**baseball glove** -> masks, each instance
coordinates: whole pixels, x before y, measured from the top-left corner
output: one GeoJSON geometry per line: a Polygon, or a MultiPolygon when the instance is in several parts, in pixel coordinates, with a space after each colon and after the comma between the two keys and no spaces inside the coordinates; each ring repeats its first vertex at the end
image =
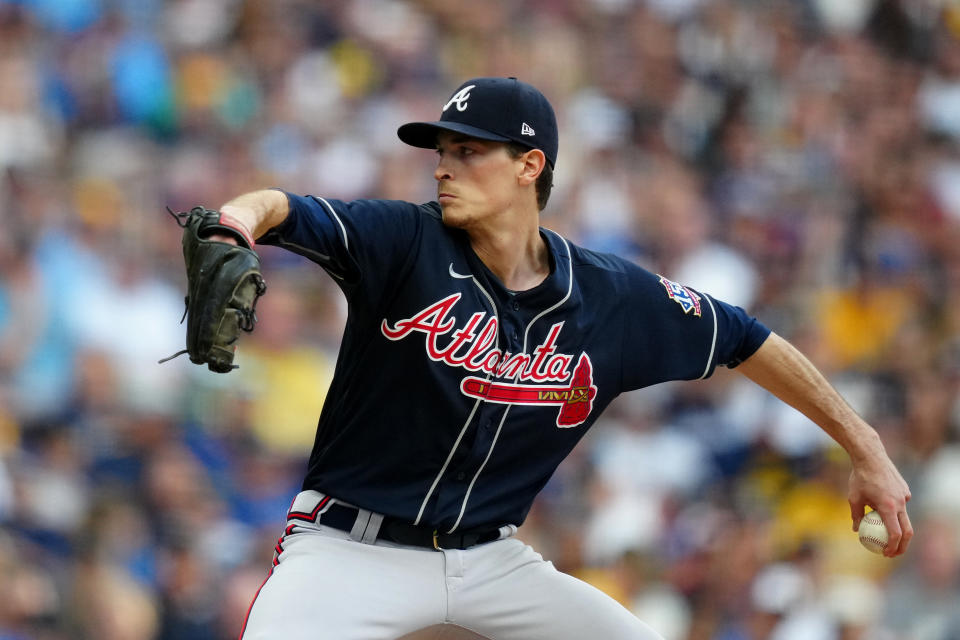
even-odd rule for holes
{"type": "Polygon", "coordinates": [[[196,207],[187,212],[176,213],[167,209],[183,229],[182,243],[188,286],[183,320],[187,320],[186,349],[160,361],[164,362],[186,353],[194,364],[206,364],[211,371],[225,373],[237,367],[233,362],[240,331],[252,332],[256,323],[255,307],[257,300],[266,292],[266,285],[261,274],[259,256],[253,250],[253,241],[245,230],[217,211],[196,207]],[[212,234],[223,234],[236,237],[238,245],[206,239],[212,234]]]}

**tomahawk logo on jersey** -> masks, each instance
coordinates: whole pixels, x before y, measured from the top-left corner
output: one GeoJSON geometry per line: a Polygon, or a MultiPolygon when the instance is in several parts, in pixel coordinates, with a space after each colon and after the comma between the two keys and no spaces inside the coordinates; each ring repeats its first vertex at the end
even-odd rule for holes
{"type": "Polygon", "coordinates": [[[332,275],[345,294],[349,310],[342,343],[336,370],[320,420],[304,486],[381,514],[450,532],[522,523],[536,494],[602,411],[619,393],[669,380],[705,378],[719,365],[735,365],[753,353],[770,332],[744,311],[653,274],[621,258],[580,248],[547,229],[540,231],[548,249],[552,272],[542,284],[528,291],[509,292],[474,253],[465,232],[444,226],[439,205],[367,200],[347,202],[288,194],[291,211],[285,222],[260,239],[261,244],[279,244],[318,263],[332,275]]]}
{"type": "Polygon", "coordinates": [[[461,390],[464,394],[490,402],[509,404],[544,405],[557,405],[561,407],[556,420],[557,426],[561,428],[575,427],[584,423],[591,413],[593,401],[598,389],[592,383],[592,367],[588,354],[582,353],[569,385],[556,386],[500,383],[473,377],[464,378],[461,384],[461,390]]]}

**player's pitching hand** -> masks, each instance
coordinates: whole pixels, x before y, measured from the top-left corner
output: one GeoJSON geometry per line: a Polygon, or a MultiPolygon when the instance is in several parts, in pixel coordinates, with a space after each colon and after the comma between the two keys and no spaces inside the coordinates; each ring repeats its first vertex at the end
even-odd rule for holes
{"type": "Polygon", "coordinates": [[[887,455],[882,451],[864,461],[855,462],[849,484],[849,500],[854,531],[858,531],[860,522],[865,513],[865,507],[869,506],[879,513],[889,534],[889,539],[883,554],[888,557],[895,557],[905,552],[914,533],[905,505],[912,498],[908,485],[887,455]]]}

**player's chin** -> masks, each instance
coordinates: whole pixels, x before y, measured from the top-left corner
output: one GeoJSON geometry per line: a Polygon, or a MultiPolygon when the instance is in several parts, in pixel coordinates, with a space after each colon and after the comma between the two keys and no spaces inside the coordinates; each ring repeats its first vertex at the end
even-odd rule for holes
{"type": "Polygon", "coordinates": [[[463,228],[467,223],[469,218],[459,205],[450,203],[452,204],[441,204],[442,221],[446,226],[456,228],[463,228]]]}

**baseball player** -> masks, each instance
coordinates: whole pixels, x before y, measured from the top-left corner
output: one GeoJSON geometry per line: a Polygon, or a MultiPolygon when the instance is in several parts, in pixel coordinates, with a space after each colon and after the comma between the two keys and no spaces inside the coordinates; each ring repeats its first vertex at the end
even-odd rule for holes
{"type": "Polygon", "coordinates": [[[514,78],[476,78],[463,83],[442,106],[440,121],[403,124],[397,134],[406,144],[437,150],[437,201],[421,204],[374,200],[346,201],[267,190],[243,194],[221,207],[222,220],[242,237],[283,247],[317,262],[344,291],[349,311],[336,370],[320,419],[301,494],[294,497],[269,575],[251,605],[241,639],[363,640],[454,637],[523,640],[658,638],[656,633],[602,591],[560,572],[513,536],[554,470],[618,394],[664,381],[706,378],[719,366],[734,367],[813,419],[849,453],[853,467],[848,494],[855,529],[868,503],[879,511],[890,532],[889,557],[903,553],[913,533],[905,507],[911,493],[872,428],[857,416],[801,353],[742,310],[613,255],[585,250],[539,224],[559,150],[554,110],[540,91],[514,78]]]}

